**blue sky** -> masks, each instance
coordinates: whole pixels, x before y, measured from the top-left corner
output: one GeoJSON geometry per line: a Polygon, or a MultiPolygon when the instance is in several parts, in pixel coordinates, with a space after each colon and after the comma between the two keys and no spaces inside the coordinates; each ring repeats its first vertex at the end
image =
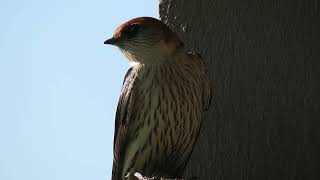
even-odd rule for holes
{"type": "Polygon", "coordinates": [[[117,26],[130,19],[139,16],[149,16],[158,17],[158,0],[139,0],[133,1],[125,0],[95,0],[91,1],[77,0],[57,0],[53,1],[33,0],[0,0],[0,128],[0,180],[101,180],[110,179],[112,162],[112,150],[115,112],[122,82],[125,73],[129,66],[126,60],[115,47],[103,45],[104,40],[110,37],[117,26]]]}

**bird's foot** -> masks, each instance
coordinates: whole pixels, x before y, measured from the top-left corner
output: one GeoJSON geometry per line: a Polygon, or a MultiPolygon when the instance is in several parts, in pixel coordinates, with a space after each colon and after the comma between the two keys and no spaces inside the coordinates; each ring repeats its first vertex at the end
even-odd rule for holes
{"type": "Polygon", "coordinates": [[[133,173],[133,175],[139,180],[195,180],[199,179],[197,177],[187,178],[177,178],[171,179],[160,177],[148,177],[144,176],[137,172],[133,173]]]}

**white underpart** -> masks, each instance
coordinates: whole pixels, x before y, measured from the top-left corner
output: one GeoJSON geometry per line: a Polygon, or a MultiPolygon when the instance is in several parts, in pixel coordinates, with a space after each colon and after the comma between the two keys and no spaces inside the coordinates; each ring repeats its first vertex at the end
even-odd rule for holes
{"type": "Polygon", "coordinates": [[[126,56],[128,60],[130,65],[133,66],[137,64],[137,63],[148,64],[156,64],[161,63],[169,59],[172,52],[175,48],[175,44],[173,43],[168,44],[162,40],[157,43],[152,45],[145,44],[141,45],[129,45],[122,49],[120,47],[120,49],[125,56],[126,56]]]}

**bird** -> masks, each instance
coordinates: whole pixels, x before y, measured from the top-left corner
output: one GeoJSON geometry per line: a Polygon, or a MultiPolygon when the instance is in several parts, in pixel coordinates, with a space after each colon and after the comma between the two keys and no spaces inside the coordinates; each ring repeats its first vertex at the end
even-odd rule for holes
{"type": "Polygon", "coordinates": [[[170,29],[164,22],[152,17],[139,17],[127,21],[116,29],[112,37],[103,43],[118,47],[128,60],[130,67],[126,74],[124,79],[116,112],[113,152],[112,180],[133,179],[137,179],[132,174],[139,173],[147,177],[176,178],[181,177],[193,150],[201,128],[203,113],[209,108],[211,93],[210,83],[206,65],[199,54],[195,53],[184,47],[184,45],[177,34],[170,29]]]}

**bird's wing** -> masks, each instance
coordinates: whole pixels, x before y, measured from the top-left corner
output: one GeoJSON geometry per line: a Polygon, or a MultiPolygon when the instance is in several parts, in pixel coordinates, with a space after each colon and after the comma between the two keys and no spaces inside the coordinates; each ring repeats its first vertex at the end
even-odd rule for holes
{"type": "Polygon", "coordinates": [[[204,96],[203,98],[204,110],[208,110],[210,106],[212,98],[211,85],[208,73],[208,68],[206,63],[201,59],[202,61],[201,66],[202,64],[202,71],[203,87],[203,96],[204,96]]]}
{"type": "Polygon", "coordinates": [[[201,75],[203,91],[202,93],[203,95],[203,104],[204,110],[208,110],[210,106],[212,98],[211,85],[208,73],[208,69],[207,65],[203,59],[202,59],[201,55],[192,51],[189,51],[188,54],[190,56],[199,63],[201,71],[201,75]]]}
{"type": "Polygon", "coordinates": [[[134,101],[132,100],[134,97],[134,85],[136,81],[136,77],[134,72],[135,71],[130,68],[127,73],[124,80],[122,87],[121,93],[118,104],[116,114],[115,124],[114,143],[114,147],[113,151],[114,151],[112,176],[112,180],[119,180],[124,178],[121,178],[122,173],[123,163],[124,161],[120,158],[123,158],[123,154],[126,146],[128,124],[130,119],[132,107],[134,101]]]}

